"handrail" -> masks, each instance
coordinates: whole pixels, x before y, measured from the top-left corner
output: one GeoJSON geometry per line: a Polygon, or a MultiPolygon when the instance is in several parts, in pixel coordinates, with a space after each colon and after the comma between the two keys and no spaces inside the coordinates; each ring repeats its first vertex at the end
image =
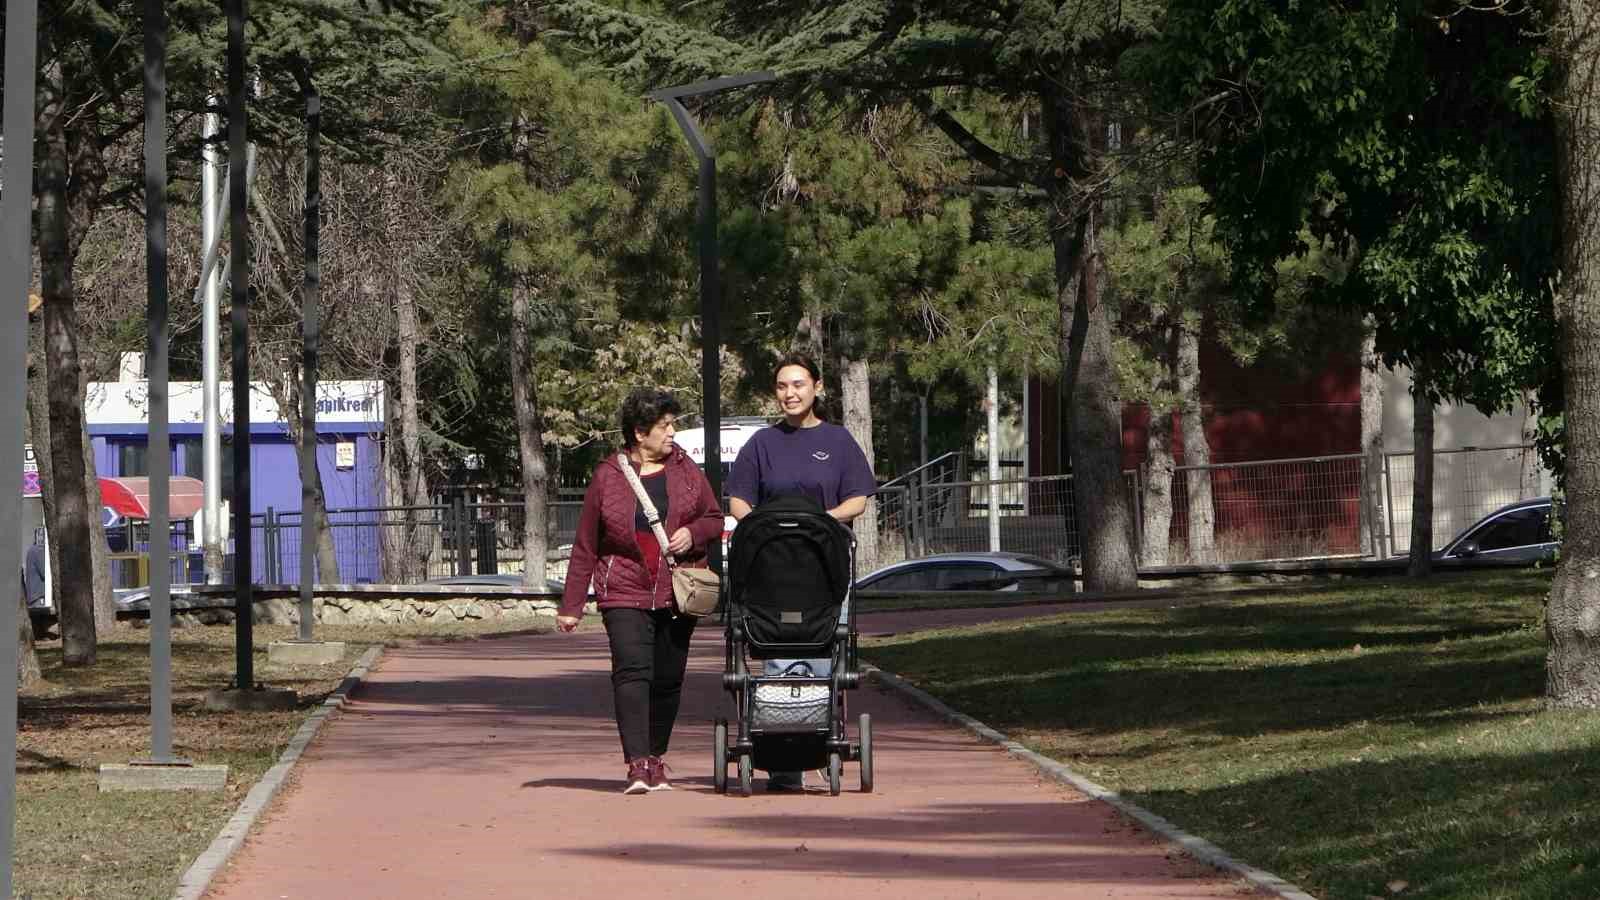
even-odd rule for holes
{"type": "Polygon", "coordinates": [[[953,456],[958,458],[962,455],[962,451],[949,451],[933,460],[897,477],[890,480],[879,486],[880,489],[896,486],[906,486],[899,483],[910,484],[908,480],[924,471],[942,463],[953,456]]]}

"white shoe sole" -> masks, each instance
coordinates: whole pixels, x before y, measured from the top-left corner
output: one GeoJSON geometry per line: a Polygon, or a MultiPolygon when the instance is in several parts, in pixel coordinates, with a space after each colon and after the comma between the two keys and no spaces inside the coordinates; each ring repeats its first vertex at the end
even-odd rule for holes
{"type": "Polygon", "coordinates": [[[631,795],[651,792],[651,788],[643,780],[637,780],[632,782],[623,789],[622,793],[625,795],[631,795]]]}

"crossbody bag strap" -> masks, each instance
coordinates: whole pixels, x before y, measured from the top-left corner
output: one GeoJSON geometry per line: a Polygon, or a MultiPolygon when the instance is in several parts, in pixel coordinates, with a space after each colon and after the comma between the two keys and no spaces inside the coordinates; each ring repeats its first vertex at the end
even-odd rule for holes
{"type": "Polygon", "coordinates": [[[668,540],[657,510],[625,453],[618,453],[618,461],[649,523],[658,542],[662,553],[670,565],[675,562],[673,555],[668,550],[668,540]]]}

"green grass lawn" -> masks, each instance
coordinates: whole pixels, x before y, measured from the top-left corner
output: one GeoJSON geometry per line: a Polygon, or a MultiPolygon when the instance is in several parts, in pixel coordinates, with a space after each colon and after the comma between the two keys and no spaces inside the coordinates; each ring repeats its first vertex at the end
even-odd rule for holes
{"type": "Polygon", "coordinates": [[[902,635],[868,642],[862,654],[1018,739],[1249,861],[1325,897],[1600,898],[1600,715],[1543,711],[1542,602],[1549,573],[1459,575],[1428,582],[1343,585],[1281,597],[1234,598],[1201,605],[1065,615],[1028,622],[902,635]]]}

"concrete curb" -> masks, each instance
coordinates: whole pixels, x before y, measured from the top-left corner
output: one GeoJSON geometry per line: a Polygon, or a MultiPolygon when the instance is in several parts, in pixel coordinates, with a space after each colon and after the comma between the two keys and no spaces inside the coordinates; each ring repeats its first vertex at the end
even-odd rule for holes
{"type": "Polygon", "coordinates": [[[878,681],[949,722],[962,726],[985,740],[1000,746],[1010,754],[1031,764],[1052,779],[1065,784],[1092,798],[1106,803],[1180,848],[1199,861],[1239,876],[1258,888],[1284,900],[1318,900],[1314,896],[1278,876],[1236,860],[1214,844],[1184,831],[1169,821],[1123,798],[1117,793],[1084,778],[1065,765],[1029,749],[1000,732],[973,718],[958,711],[897,675],[874,666],[863,664],[863,670],[878,681]]]}
{"type": "Polygon", "coordinates": [[[212,880],[242,845],[251,827],[282,787],[295,764],[323,724],[347,703],[349,695],[364,678],[383,653],[383,646],[374,646],[365,653],[339,685],[301,726],[277,761],[250,790],[239,807],[207,849],[199,856],[180,878],[174,900],[198,900],[205,894],[212,880]]]}

